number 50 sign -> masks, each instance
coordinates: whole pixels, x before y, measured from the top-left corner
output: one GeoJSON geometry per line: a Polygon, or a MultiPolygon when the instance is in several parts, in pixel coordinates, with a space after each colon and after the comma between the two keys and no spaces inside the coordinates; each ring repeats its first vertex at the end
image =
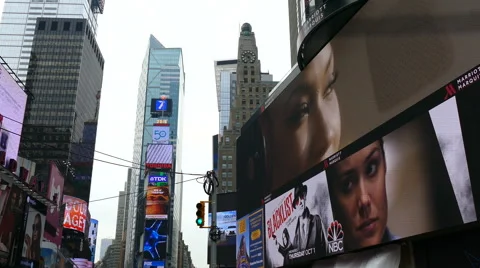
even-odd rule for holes
{"type": "Polygon", "coordinates": [[[154,143],[168,143],[168,142],[170,138],[170,133],[169,126],[154,126],[153,128],[152,139],[154,143]]]}

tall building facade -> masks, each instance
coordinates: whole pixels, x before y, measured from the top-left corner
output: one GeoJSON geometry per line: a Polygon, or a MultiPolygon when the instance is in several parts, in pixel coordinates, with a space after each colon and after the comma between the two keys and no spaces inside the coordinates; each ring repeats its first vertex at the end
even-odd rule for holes
{"type": "Polygon", "coordinates": [[[114,240],[115,239],[105,238],[103,239],[101,239],[100,248],[100,259],[104,259],[108,248],[113,244],[114,240]]]}
{"type": "Polygon", "coordinates": [[[85,19],[94,36],[97,30],[97,13],[103,13],[104,0],[33,0],[29,1],[23,0],[5,0],[3,13],[0,25],[0,54],[23,82],[26,80],[32,48],[34,35],[36,28],[37,18],[70,18],[85,19]]]}
{"type": "MultiPolygon", "coordinates": [[[[64,195],[78,198],[88,203],[90,192],[100,95],[103,79],[104,60],[87,19],[61,18],[47,18],[39,17],[36,21],[31,50],[26,82],[26,86],[33,93],[34,98],[28,98],[21,140],[20,155],[37,163],[36,167],[37,177],[47,186],[49,182],[49,161],[55,161],[65,178],[65,182],[63,190],[64,195]]],[[[88,228],[84,228],[82,236],[64,227],[63,253],[68,257],[76,257],[91,258],[88,248],[88,228]]]]}
{"type": "Polygon", "coordinates": [[[234,103],[235,99],[236,83],[236,79],[237,60],[226,60],[222,61],[214,61],[217,97],[219,116],[219,133],[222,137],[224,129],[228,129],[230,118],[230,106],[234,103]]]}
{"type": "Polygon", "coordinates": [[[298,28],[299,30],[298,19],[297,0],[288,0],[289,25],[290,42],[291,60],[291,66],[293,67],[297,62],[297,54],[298,50],[297,48],[298,28]]]}
{"type": "MultiPolygon", "coordinates": [[[[269,92],[274,88],[277,83],[273,81],[272,75],[261,72],[261,64],[258,55],[258,50],[255,35],[250,24],[246,23],[242,25],[239,40],[238,55],[238,59],[235,73],[231,73],[230,78],[230,84],[235,80],[234,96],[229,99],[231,100],[228,127],[223,132],[223,136],[219,136],[218,143],[218,174],[221,185],[220,192],[231,192],[236,191],[236,172],[235,141],[240,135],[240,129],[256,110],[265,100],[268,96],[269,92]]],[[[222,85],[217,85],[217,92],[219,87],[222,92],[222,85]]],[[[219,80],[220,84],[224,81],[219,80]]]]}
{"type": "MultiPolygon", "coordinates": [[[[170,133],[168,142],[173,145],[173,169],[169,180],[170,192],[170,208],[168,220],[167,267],[177,267],[178,248],[181,219],[182,196],[183,188],[181,182],[183,178],[180,173],[182,169],[182,146],[183,104],[185,91],[184,86],[185,76],[183,66],[183,57],[181,48],[165,48],[155,37],[150,36],[149,45],[142,66],[138,92],[133,163],[145,163],[147,145],[153,143],[153,130],[155,124],[168,124],[170,133]],[[151,117],[151,101],[163,96],[172,100],[173,107],[170,116],[151,117]]],[[[144,236],[146,185],[148,181],[144,170],[135,165],[132,169],[132,174],[130,188],[136,194],[131,194],[128,211],[129,215],[127,230],[125,261],[125,267],[141,267],[144,236]]]]}
{"type": "Polygon", "coordinates": [[[113,262],[112,260],[113,267],[117,268],[120,267],[120,263],[122,255],[122,251],[124,222],[124,217],[126,209],[126,204],[127,196],[125,191],[120,191],[118,200],[116,225],[115,240],[113,241],[111,254],[113,262]]]}

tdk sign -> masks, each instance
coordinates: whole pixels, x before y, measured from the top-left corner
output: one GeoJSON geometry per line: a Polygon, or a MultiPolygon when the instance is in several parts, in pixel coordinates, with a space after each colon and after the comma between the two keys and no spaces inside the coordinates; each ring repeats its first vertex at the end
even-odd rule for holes
{"type": "Polygon", "coordinates": [[[169,181],[168,180],[167,176],[149,176],[149,181],[150,183],[163,182],[165,183],[169,181]]]}

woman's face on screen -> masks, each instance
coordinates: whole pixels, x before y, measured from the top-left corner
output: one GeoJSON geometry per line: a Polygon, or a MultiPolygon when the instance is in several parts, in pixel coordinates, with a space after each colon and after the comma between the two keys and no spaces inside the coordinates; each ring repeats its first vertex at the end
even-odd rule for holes
{"type": "Polygon", "coordinates": [[[271,151],[267,153],[272,162],[272,168],[273,188],[279,187],[334,153],[339,149],[341,120],[338,100],[334,85],[337,78],[335,70],[334,56],[331,46],[327,45],[302,72],[301,76],[302,80],[295,89],[284,94],[270,108],[268,123],[270,130],[266,140],[271,151]]]}
{"type": "Polygon", "coordinates": [[[382,145],[379,141],[369,145],[351,156],[332,166],[333,171],[328,180],[330,185],[333,211],[337,220],[342,224],[345,234],[344,239],[350,250],[352,249],[380,244],[385,232],[388,214],[388,210],[385,179],[386,171],[386,164],[382,145]]]}

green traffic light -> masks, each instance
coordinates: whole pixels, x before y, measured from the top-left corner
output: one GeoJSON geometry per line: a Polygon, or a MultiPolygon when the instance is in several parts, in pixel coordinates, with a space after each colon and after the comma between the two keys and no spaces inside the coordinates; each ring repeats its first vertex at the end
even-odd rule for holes
{"type": "Polygon", "coordinates": [[[196,223],[198,225],[203,225],[204,221],[202,218],[197,218],[196,223]]]}

